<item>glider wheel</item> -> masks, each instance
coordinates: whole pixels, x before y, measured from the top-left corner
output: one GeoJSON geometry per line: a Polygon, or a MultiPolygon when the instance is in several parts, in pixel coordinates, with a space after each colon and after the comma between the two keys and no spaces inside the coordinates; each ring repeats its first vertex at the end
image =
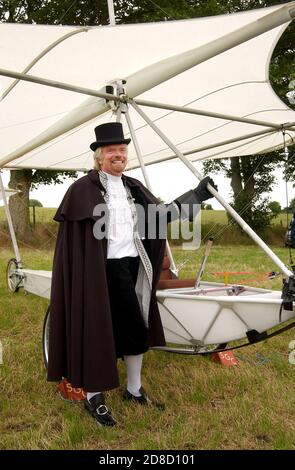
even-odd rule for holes
{"type": "Polygon", "coordinates": [[[22,287],[22,281],[23,277],[19,274],[17,260],[14,258],[9,260],[7,265],[6,274],[7,285],[10,291],[14,292],[18,292],[20,287],[22,287]]]}
{"type": "Polygon", "coordinates": [[[47,369],[48,366],[48,361],[49,341],[49,331],[50,311],[50,306],[49,306],[46,312],[43,325],[42,344],[43,356],[44,364],[47,369]]]}

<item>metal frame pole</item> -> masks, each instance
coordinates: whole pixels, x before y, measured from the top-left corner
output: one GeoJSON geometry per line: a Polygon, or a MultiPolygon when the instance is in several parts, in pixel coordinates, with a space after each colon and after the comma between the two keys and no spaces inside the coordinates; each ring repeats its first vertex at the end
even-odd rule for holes
{"type": "MultiPolygon", "coordinates": [[[[251,134],[244,135],[243,137],[236,137],[232,139],[225,140],[216,144],[209,145],[196,149],[189,150],[185,152],[183,152],[183,155],[192,155],[195,153],[201,152],[203,150],[208,150],[216,147],[220,147],[223,145],[229,144],[254,137],[261,135],[262,136],[266,134],[271,134],[277,132],[272,129],[268,129],[270,130],[255,132],[251,134]]],[[[152,165],[156,163],[166,162],[170,160],[172,160],[178,156],[176,155],[170,155],[167,157],[161,158],[145,163],[145,166],[152,165]]],[[[207,157],[205,157],[201,160],[206,160],[207,158],[211,158],[211,155],[207,157]]],[[[133,169],[132,170],[139,167],[136,166],[131,168],[133,169]]],[[[194,161],[198,161],[198,159],[194,159],[196,160],[191,160],[194,161]]],[[[233,149],[228,149],[226,150],[230,151],[233,149]]]]}
{"type": "MultiPolygon", "coordinates": [[[[287,277],[293,276],[293,272],[289,270],[285,264],[280,259],[251,228],[239,215],[219,194],[209,183],[207,188],[210,192],[236,221],[241,227],[262,249],[267,255],[279,268],[287,277]]],[[[168,138],[151,120],[138,106],[137,104],[131,101],[130,103],[139,114],[161,138],[173,151],[180,159],[199,180],[203,180],[203,176],[193,165],[175,146],[168,138]]]]}
{"type": "Polygon", "coordinates": [[[188,107],[177,106],[170,104],[151,101],[139,99],[135,99],[134,102],[139,105],[149,107],[163,109],[197,115],[216,118],[219,119],[234,121],[267,127],[282,130],[282,124],[270,123],[270,122],[251,119],[245,117],[241,117],[219,113],[201,110],[188,107]]]}
{"type": "Polygon", "coordinates": [[[45,79],[40,79],[40,77],[33,77],[29,75],[19,74],[13,72],[10,76],[18,77],[31,82],[31,78],[38,83],[44,82],[42,84],[78,92],[85,94],[90,94],[96,97],[96,100],[90,97],[72,111],[44,131],[28,142],[8,155],[0,159],[0,168],[14,160],[22,156],[40,146],[84,123],[106,112],[110,109],[110,104],[105,101],[120,101],[119,97],[115,95],[87,89],[45,79]],[[100,101],[97,97],[102,98],[100,101]]]}
{"type": "Polygon", "coordinates": [[[142,155],[137,138],[137,137],[134,130],[133,125],[131,121],[128,109],[125,111],[125,115],[126,119],[132,139],[135,149],[140,165],[146,184],[148,188],[148,189],[152,191],[151,186],[150,180],[146,170],[142,155]]]}
{"type": "Polygon", "coordinates": [[[116,24],[115,14],[113,0],[107,0],[108,6],[109,20],[110,26],[115,26],[116,24]]]}
{"type": "MultiPolygon", "coordinates": [[[[132,140],[140,165],[145,181],[147,187],[152,193],[152,186],[148,175],[146,169],[140,148],[134,129],[132,122],[130,118],[128,107],[126,105],[125,116],[129,129],[132,140]]],[[[167,252],[171,265],[171,270],[177,277],[178,273],[178,270],[174,261],[171,249],[168,240],[166,240],[166,248],[167,252]]]]}
{"type": "MultiPolygon", "coordinates": [[[[283,6],[251,23],[246,25],[211,42],[180,54],[163,60],[144,68],[128,77],[122,77],[126,82],[127,94],[132,98],[173,77],[225,51],[283,24],[295,18],[295,1],[283,6]]],[[[20,148],[0,160],[0,167],[60,135],[107,111],[110,107],[105,103],[93,98],[89,98],[65,117],[20,148]]],[[[38,77],[0,69],[0,74],[10,77],[64,89],[110,100],[121,100],[116,96],[51,80],[42,79],[38,77]]]]}
{"type": "MultiPolygon", "coordinates": [[[[195,153],[225,145],[243,140],[261,135],[262,136],[266,134],[274,133],[277,132],[273,129],[263,131],[259,131],[255,133],[248,134],[241,137],[237,137],[232,139],[230,139],[214,144],[213,144],[196,149],[194,149],[184,152],[183,153],[184,156],[191,155],[195,153]]],[[[151,165],[162,162],[171,160],[177,157],[176,155],[171,155],[163,158],[157,159],[156,159],[150,162],[145,163],[146,166],[151,165]]],[[[208,156],[203,159],[210,158],[212,156],[208,156]]],[[[229,151],[232,149],[228,149],[229,151]]],[[[132,168],[136,168],[138,167],[134,167],[132,168]]]]}
{"type": "Polygon", "coordinates": [[[16,238],[12,220],[6,196],[2,178],[2,172],[0,169],[0,186],[3,198],[5,210],[6,215],[10,233],[12,243],[17,263],[18,268],[22,268],[22,264],[20,255],[16,238]]]}
{"type": "MultiPolygon", "coordinates": [[[[225,51],[283,24],[290,21],[295,15],[295,2],[292,2],[262,17],[257,20],[219,38],[206,44],[172,57],[168,58],[146,67],[128,77],[122,77],[126,83],[127,94],[132,98],[177,75],[225,51]]],[[[90,98],[81,106],[85,105],[83,110],[80,106],[64,118],[22,147],[0,161],[0,167],[21,156],[37,147],[87,121],[109,109],[106,103],[97,102],[97,99],[90,98]],[[86,113],[86,106],[88,110],[86,113]]],[[[64,89],[106,99],[118,100],[119,98],[112,95],[104,94],[88,89],[41,78],[0,69],[0,74],[10,77],[38,83],[45,85],[64,89]]]]}
{"type": "Polygon", "coordinates": [[[199,288],[200,284],[204,271],[207,260],[210,253],[213,242],[213,238],[211,237],[210,237],[207,242],[203,259],[197,276],[194,288],[197,289],[199,288]]]}
{"type": "Polygon", "coordinates": [[[88,95],[101,98],[108,100],[118,101],[122,100],[118,96],[111,94],[79,86],[72,85],[67,83],[43,78],[29,74],[21,73],[5,69],[0,68],[0,75],[21,80],[35,83],[56,88],[88,95]]]}

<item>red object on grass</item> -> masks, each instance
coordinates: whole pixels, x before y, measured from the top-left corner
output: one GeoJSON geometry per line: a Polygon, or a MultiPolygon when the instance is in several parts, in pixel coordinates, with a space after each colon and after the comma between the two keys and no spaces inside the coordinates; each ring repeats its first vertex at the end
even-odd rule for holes
{"type": "Polygon", "coordinates": [[[71,383],[65,378],[58,384],[58,390],[60,397],[64,400],[74,403],[78,403],[86,399],[86,394],[82,388],[76,388],[72,387],[71,383]]]}
{"type": "Polygon", "coordinates": [[[231,351],[224,351],[226,352],[212,353],[211,356],[212,360],[228,367],[238,365],[238,361],[233,352],[231,351]]]}

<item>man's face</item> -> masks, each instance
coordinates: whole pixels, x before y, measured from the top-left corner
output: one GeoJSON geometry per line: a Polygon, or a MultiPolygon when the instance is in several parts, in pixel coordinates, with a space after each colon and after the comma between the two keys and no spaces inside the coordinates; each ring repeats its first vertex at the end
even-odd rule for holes
{"type": "Polygon", "coordinates": [[[115,176],[121,176],[127,164],[127,157],[128,153],[126,144],[116,144],[110,145],[101,148],[101,154],[99,159],[100,165],[101,170],[107,173],[111,174],[115,176]]]}

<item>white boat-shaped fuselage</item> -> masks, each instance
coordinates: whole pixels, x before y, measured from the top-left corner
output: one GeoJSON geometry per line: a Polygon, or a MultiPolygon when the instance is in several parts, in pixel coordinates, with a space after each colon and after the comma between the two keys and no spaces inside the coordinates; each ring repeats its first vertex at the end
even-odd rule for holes
{"type": "MultiPolygon", "coordinates": [[[[282,303],[281,292],[240,285],[225,285],[221,283],[207,282],[201,282],[199,288],[181,288],[157,290],[157,299],[162,322],[167,343],[198,349],[207,346],[227,343],[245,338],[251,332],[262,333],[276,326],[289,320],[295,316],[295,309],[289,311],[284,309],[280,312],[282,303]]],[[[11,263],[7,273],[10,289],[14,290],[12,286],[23,287],[26,291],[50,300],[52,272],[43,270],[18,269],[11,263]]]]}

